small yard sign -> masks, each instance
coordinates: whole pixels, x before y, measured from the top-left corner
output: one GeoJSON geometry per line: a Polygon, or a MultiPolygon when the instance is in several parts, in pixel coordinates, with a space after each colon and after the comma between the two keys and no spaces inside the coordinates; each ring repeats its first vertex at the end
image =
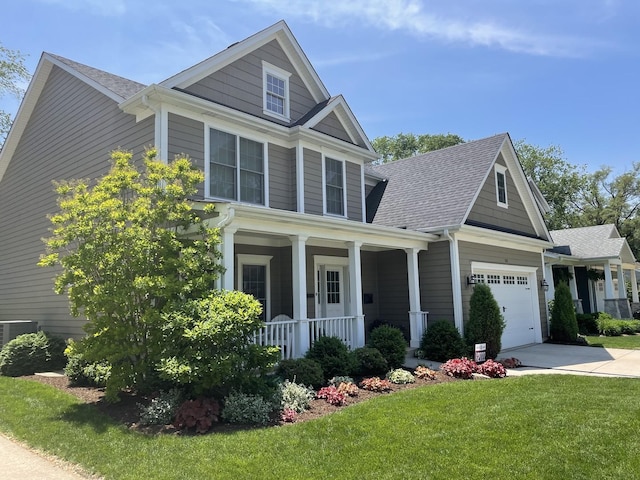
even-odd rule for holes
{"type": "Polygon", "coordinates": [[[474,359],[476,363],[482,362],[486,361],[486,343],[483,343],[479,344],[475,344],[474,355],[474,359]]]}

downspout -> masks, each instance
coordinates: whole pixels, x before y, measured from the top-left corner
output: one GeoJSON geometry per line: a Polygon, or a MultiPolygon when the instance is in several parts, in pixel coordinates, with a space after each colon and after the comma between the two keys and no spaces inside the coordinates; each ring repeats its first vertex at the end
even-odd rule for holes
{"type": "Polygon", "coordinates": [[[464,335],[463,316],[461,287],[460,266],[458,247],[457,240],[451,236],[448,228],[443,231],[443,236],[449,241],[450,251],[450,258],[453,304],[455,325],[459,330],[461,335],[464,335]]]}

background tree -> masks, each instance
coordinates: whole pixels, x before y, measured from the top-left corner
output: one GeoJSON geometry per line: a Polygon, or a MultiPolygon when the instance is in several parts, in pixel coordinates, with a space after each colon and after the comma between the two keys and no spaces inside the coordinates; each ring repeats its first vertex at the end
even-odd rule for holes
{"type": "Polygon", "coordinates": [[[464,328],[464,335],[468,345],[472,348],[475,343],[486,343],[486,353],[487,359],[495,359],[501,349],[501,339],[505,326],[505,322],[501,312],[500,308],[493,295],[490,288],[487,284],[480,283],[475,285],[470,301],[469,319],[464,328]]]}
{"type": "Polygon", "coordinates": [[[426,134],[416,135],[412,133],[406,134],[400,133],[391,137],[387,136],[377,137],[372,141],[372,145],[376,151],[382,156],[379,163],[385,163],[396,160],[409,157],[459,144],[465,142],[462,138],[456,135],[450,133],[446,134],[426,134]]]}
{"type": "MultiPolygon", "coordinates": [[[[8,94],[18,97],[22,96],[23,90],[20,85],[21,82],[27,82],[30,76],[24,64],[24,56],[18,50],[11,50],[6,48],[0,44],[0,98],[8,94]]],[[[1,147],[11,126],[11,118],[9,113],[0,110],[0,147],[1,147]]]]}
{"type": "Polygon", "coordinates": [[[155,161],[156,150],[148,150],[144,157],[144,168],[141,172],[133,165],[131,153],[117,151],[112,154],[113,165],[111,171],[91,187],[84,181],[63,182],[57,186],[59,213],[50,217],[54,227],[52,236],[45,240],[48,252],[38,263],[43,266],[61,265],[62,270],[55,279],[55,293],[68,293],[72,315],[86,317],[85,330],[89,336],[80,343],[78,350],[90,361],[107,360],[112,368],[107,387],[111,399],[122,387],[143,385],[150,380],[163,353],[163,314],[178,300],[204,298],[210,293],[214,280],[222,270],[218,260],[220,256],[215,247],[219,242],[218,232],[208,227],[187,199],[196,192],[196,185],[202,182],[204,175],[192,167],[188,158],[178,158],[169,165],[155,161]]]}

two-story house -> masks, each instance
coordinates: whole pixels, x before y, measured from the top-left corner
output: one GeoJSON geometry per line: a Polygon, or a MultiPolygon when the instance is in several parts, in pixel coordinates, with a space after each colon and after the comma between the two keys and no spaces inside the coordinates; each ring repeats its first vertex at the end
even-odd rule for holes
{"type": "Polygon", "coordinates": [[[49,226],[47,215],[56,209],[52,180],[101,177],[109,168],[108,152],[121,147],[139,156],[147,145],[156,145],[164,162],[185,153],[206,175],[194,204],[215,203],[217,215],[209,221],[220,229],[225,272],[216,287],[250,292],[262,302],[267,325],[254,340],[282,345],[284,356],[301,356],[318,335],[337,335],[353,348],[364,344],[366,327],[383,321],[403,327],[413,347],[418,345],[428,319],[446,318],[463,330],[472,283],[486,280],[503,300],[508,326],[505,339],[508,346],[541,341],[546,334],[546,312],[541,284],[544,277],[542,253],[549,245],[548,234],[507,134],[371,169],[368,165],[378,157],[343,96],[331,96],[286,24],[282,21],[161,82],[147,86],[44,52],[0,156],[0,321],[31,320],[47,331],[64,336],[81,336],[83,320],[70,317],[66,298],[52,293],[52,270],[36,267],[49,226]]]}

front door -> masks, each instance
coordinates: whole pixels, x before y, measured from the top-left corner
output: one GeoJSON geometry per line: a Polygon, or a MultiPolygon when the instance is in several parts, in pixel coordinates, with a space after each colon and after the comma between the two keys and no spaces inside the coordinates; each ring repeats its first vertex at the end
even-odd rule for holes
{"type": "Polygon", "coordinates": [[[318,265],[316,273],[316,295],[317,299],[316,306],[316,316],[322,318],[330,318],[341,317],[345,315],[345,304],[346,298],[345,283],[344,279],[345,275],[346,267],[338,265],[318,265]]]}

